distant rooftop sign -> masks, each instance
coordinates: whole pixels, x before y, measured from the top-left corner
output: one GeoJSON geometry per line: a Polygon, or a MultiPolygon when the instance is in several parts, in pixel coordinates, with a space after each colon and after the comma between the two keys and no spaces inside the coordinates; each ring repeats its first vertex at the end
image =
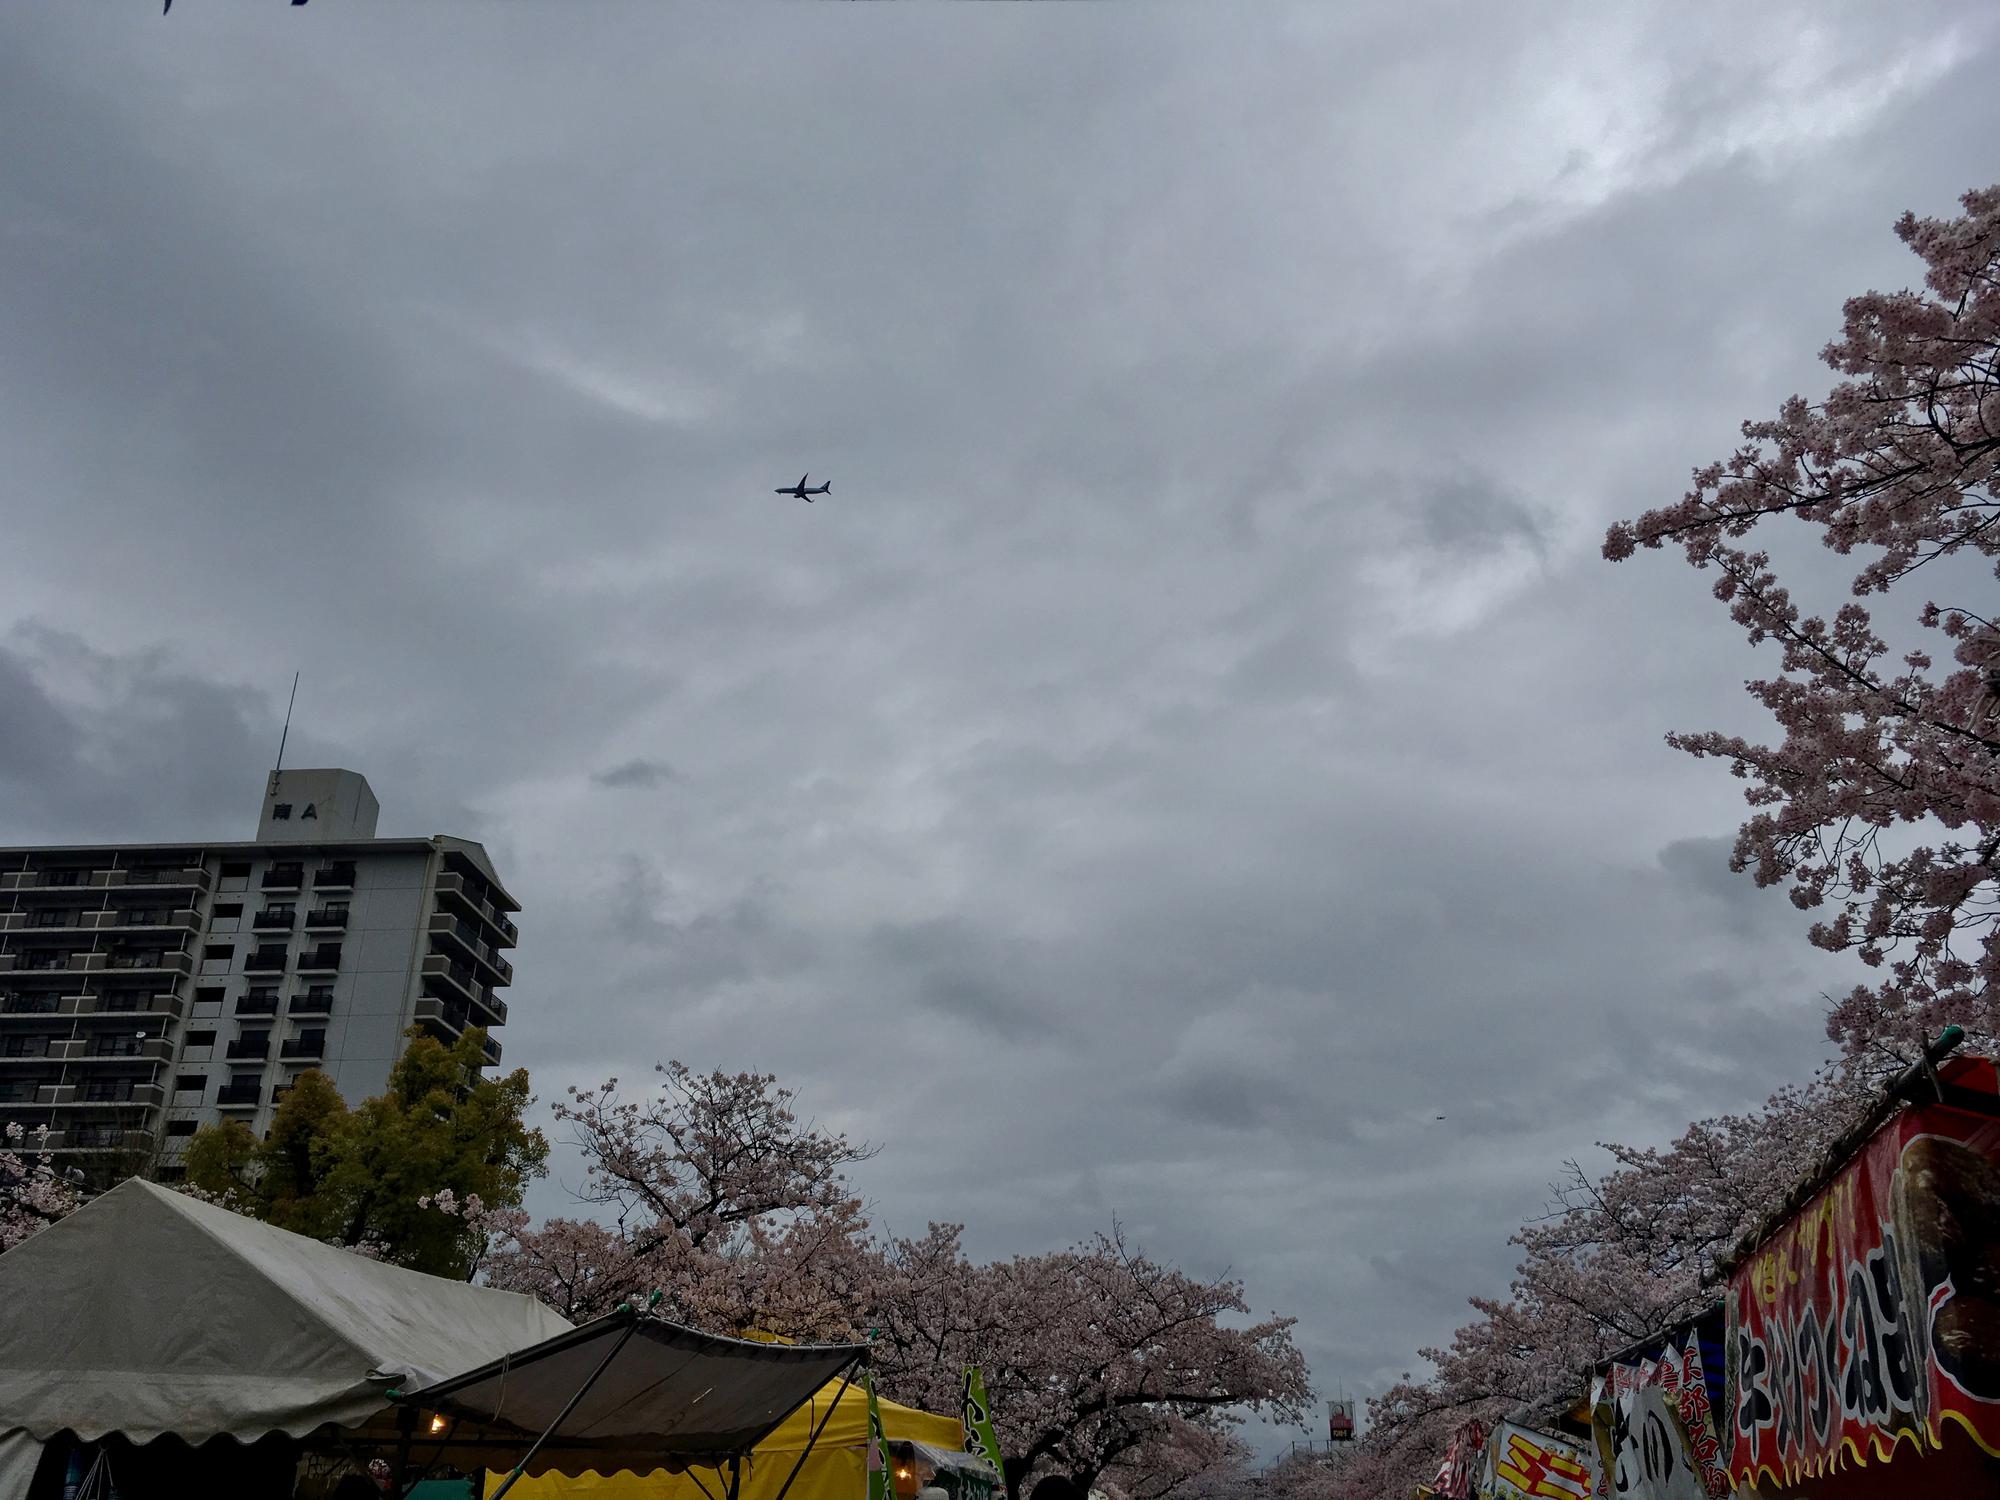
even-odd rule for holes
{"type": "Polygon", "coordinates": [[[364,776],[347,769],[275,769],[268,777],[257,834],[258,842],[339,842],[375,838],[380,807],[364,776]]]}

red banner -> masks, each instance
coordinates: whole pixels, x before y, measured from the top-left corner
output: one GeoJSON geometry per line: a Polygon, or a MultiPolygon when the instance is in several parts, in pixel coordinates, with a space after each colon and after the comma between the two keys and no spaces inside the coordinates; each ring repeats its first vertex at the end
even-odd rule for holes
{"type": "MultiPolygon", "coordinates": [[[[1942,1105],[1926,1105],[1898,1114],[1802,1211],[1732,1273],[1728,1301],[1729,1474],[1738,1482],[1793,1484],[1850,1462],[1888,1462],[1905,1443],[1918,1453],[1943,1445],[1946,1425],[1955,1423],[1988,1454],[2000,1455],[2000,1118],[1942,1105]]],[[[1996,1075],[1990,1059],[1956,1059],[1942,1071],[1950,1083],[1992,1094],[1996,1075]]]]}

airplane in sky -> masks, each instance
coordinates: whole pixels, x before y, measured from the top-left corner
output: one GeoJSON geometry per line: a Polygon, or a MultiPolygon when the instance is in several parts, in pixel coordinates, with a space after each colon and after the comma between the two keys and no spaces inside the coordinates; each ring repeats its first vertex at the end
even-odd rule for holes
{"type": "Polygon", "coordinates": [[[807,488],[806,481],[809,475],[803,475],[796,486],[777,488],[774,493],[792,496],[812,503],[813,495],[830,494],[830,481],[823,483],[820,487],[807,488]]]}

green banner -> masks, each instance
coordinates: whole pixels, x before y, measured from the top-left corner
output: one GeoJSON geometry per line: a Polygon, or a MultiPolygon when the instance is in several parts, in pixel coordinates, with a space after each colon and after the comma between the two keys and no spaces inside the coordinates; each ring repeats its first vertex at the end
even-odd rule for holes
{"type": "Polygon", "coordinates": [[[869,1441],[867,1459],[868,1500],[896,1500],[892,1460],[880,1415],[878,1398],[871,1368],[866,1371],[864,1377],[868,1403],[868,1421],[869,1441]]]}
{"type": "Polygon", "coordinates": [[[993,1470],[996,1484],[1004,1488],[1005,1482],[1001,1454],[981,1373],[976,1367],[968,1367],[965,1376],[962,1417],[965,1434],[964,1451],[984,1457],[993,1470]]]}

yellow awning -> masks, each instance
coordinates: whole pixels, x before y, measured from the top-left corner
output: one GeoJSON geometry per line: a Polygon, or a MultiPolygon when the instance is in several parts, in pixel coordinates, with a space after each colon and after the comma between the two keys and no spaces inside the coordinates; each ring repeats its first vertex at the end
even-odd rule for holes
{"type": "MultiPolygon", "coordinates": [[[[823,1417],[826,1424],[785,1500],[863,1500],[866,1494],[867,1397],[864,1388],[836,1380],[824,1386],[759,1445],[744,1466],[738,1500],[774,1500],[823,1417]]],[[[558,1500],[587,1496],[592,1500],[727,1500],[727,1476],[712,1469],[696,1468],[682,1474],[669,1473],[565,1476],[554,1473],[522,1479],[509,1491],[508,1500],[558,1500]]],[[[963,1448],[964,1431],[959,1418],[943,1416],[877,1398],[885,1434],[891,1442],[913,1441],[951,1450],[963,1448]]],[[[486,1490],[489,1496],[505,1476],[489,1473],[486,1490]]]]}

